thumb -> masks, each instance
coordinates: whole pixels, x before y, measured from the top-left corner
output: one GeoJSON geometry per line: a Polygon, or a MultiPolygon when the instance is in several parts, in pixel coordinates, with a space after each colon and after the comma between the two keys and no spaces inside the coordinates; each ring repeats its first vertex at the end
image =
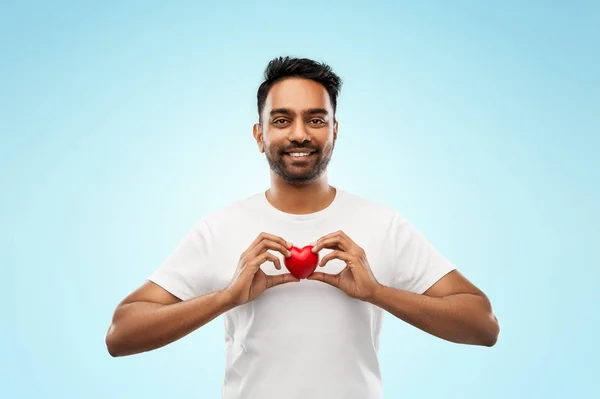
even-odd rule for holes
{"type": "Polygon", "coordinates": [[[314,272],[306,278],[309,280],[317,280],[339,288],[339,280],[338,275],[329,274],[329,273],[318,272],[314,272]]]}
{"type": "Polygon", "coordinates": [[[269,288],[282,284],[292,282],[297,282],[301,281],[290,273],[283,273],[285,274],[271,275],[267,275],[267,288],[269,288]]]}

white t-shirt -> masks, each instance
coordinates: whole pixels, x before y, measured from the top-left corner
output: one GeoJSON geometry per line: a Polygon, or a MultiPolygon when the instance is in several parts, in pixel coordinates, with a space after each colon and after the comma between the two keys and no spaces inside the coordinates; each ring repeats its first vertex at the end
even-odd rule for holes
{"type": "MultiPolygon", "coordinates": [[[[303,280],[297,283],[284,284],[267,290],[256,299],[223,314],[225,330],[226,367],[222,391],[224,399],[306,399],[374,399],[382,397],[382,385],[378,354],[379,340],[383,310],[374,305],[350,297],[340,290],[320,281],[303,280]]],[[[320,237],[341,229],[365,251],[374,275],[378,281],[386,286],[421,294],[455,267],[437,251],[415,227],[397,211],[337,188],[335,199],[326,209],[310,214],[298,215],[281,212],[268,202],[263,191],[210,213],[200,220],[160,267],[148,278],[182,300],[186,300],[225,288],[230,281],[241,255],[261,232],[278,235],[300,247],[313,243],[320,237]]],[[[282,271],[277,270],[270,261],[260,267],[268,274],[287,273],[281,253],[270,251],[281,259],[282,271]]],[[[318,271],[337,273],[346,265],[336,258],[318,271]]],[[[325,249],[320,252],[321,257],[332,250],[325,249]]]]}

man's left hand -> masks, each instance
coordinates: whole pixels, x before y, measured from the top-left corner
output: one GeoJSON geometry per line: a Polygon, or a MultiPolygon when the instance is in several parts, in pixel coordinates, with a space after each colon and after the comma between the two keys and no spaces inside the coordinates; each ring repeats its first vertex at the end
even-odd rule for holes
{"type": "Polygon", "coordinates": [[[320,272],[313,272],[307,279],[321,281],[331,285],[341,290],[350,296],[367,302],[373,296],[380,285],[374,276],[369,265],[364,249],[359,246],[341,230],[336,232],[326,235],[317,240],[313,248],[313,253],[316,253],[325,248],[334,250],[323,257],[319,262],[319,266],[323,267],[328,262],[333,259],[339,259],[345,262],[346,266],[342,271],[337,274],[332,274],[320,272]]]}

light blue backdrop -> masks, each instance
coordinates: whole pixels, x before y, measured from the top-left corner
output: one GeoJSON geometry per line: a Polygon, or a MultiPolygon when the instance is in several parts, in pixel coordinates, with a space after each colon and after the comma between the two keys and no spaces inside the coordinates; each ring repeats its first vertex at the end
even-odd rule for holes
{"type": "Polygon", "coordinates": [[[195,221],[213,209],[268,187],[268,165],[255,147],[250,129],[256,120],[255,95],[268,59],[281,55],[305,56],[329,63],[345,82],[339,102],[340,136],[330,168],[330,183],[396,208],[409,218],[462,272],[489,295],[503,327],[499,342],[493,349],[455,345],[430,336],[390,316],[385,319],[381,351],[385,398],[588,398],[594,396],[599,351],[598,270],[600,179],[598,112],[600,108],[599,11],[598,2],[487,1],[429,2],[253,2],[71,2],[3,2],[0,11],[0,250],[2,310],[0,396],[6,398],[219,398],[224,363],[222,318],[168,347],[138,356],[112,359],[104,347],[104,335],[115,305],[164,260],[195,221]]]}

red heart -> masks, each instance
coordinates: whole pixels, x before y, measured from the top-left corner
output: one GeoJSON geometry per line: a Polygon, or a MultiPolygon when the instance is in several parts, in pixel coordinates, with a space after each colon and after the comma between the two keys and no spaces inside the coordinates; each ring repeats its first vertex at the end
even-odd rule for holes
{"type": "Polygon", "coordinates": [[[290,249],[291,255],[290,257],[284,257],[284,263],[286,267],[292,275],[299,279],[306,279],[316,268],[319,261],[319,255],[312,252],[313,246],[309,245],[302,248],[299,248],[294,246],[290,249]]]}

